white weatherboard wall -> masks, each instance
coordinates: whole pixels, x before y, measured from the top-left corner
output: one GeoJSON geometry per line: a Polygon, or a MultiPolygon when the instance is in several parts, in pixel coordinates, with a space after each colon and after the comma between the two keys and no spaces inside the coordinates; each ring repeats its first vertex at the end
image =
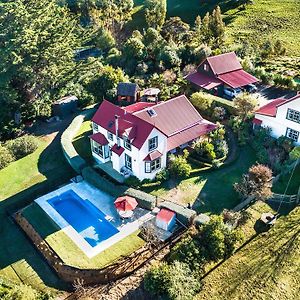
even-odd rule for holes
{"type": "MultiPolygon", "coordinates": [[[[300,132],[300,124],[296,122],[286,119],[288,107],[289,108],[295,110],[300,111],[300,98],[299,98],[294,101],[289,102],[283,105],[278,107],[276,117],[272,117],[259,114],[255,114],[255,118],[261,120],[262,122],[261,126],[264,127],[270,127],[272,130],[271,135],[276,138],[280,137],[281,136],[286,136],[287,127],[288,128],[290,128],[299,132],[300,132]]],[[[300,138],[299,136],[298,141],[296,144],[300,145],[300,138]]]]}
{"type": "MultiPolygon", "coordinates": [[[[146,179],[153,179],[155,176],[161,169],[166,167],[167,155],[167,137],[158,130],[154,128],[146,140],[141,149],[138,149],[131,144],[131,150],[126,149],[124,146],[124,141],[120,137],[120,146],[125,149],[120,158],[116,153],[111,153],[111,159],[113,166],[116,171],[120,172],[121,168],[125,166],[125,153],[132,158],[132,170],[133,174],[141,180],[146,179]],[[149,153],[149,145],[148,140],[156,136],[158,137],[158,147],[152,151],[156,150],[163,154],[161,158],[161,168],[155,172],[149,173],[145,173],[145,163],[144,159],[149,153]]],[[[98,131],[95,130],[93,125],[93,133],[101,132],[106,138],[109,142],[110,147],[117,143],[116,135],[113,133],[113,141],[108,139],[108,131],[100,126],[98,124],[98,131]]],[[[107,161],[103,159],[95,153],[91,152],[93,156],[98,163],[103,163],[107,161]]]]}

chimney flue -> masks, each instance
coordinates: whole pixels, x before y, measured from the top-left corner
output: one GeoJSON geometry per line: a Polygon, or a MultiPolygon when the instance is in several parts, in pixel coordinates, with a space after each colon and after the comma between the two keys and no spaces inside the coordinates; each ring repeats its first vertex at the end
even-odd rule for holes
{"type": "Polygon", "coordinates": [[[115,131],[117,142],[117,146],[120,147],[120,141],[118,133],[119,121],[119,116],[117,115],[115,115],[115,131]]]}

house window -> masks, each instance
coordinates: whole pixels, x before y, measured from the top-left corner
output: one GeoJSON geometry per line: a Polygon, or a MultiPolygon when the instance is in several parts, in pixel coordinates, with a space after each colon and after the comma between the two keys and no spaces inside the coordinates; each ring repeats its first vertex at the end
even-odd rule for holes
{"type": "Polygon", "coordinates": [[[131,150],[131,144],[129,139],[125,137],[124,138],[124,148],[129,149],[127,150],[131,150]]]}
{"type": "Polygon", "coordinates": [[[300,112],[292,109],[288,109],[287,114],[287,119],[295,122],[300,123],[300,112]]]}
{"type": "Polygon", "coordinates": [[[145,162],[145,173],[151,173],[161,168],[161,159],[159,158],[150,162],[145,162]]]}
{"type": "Polygon", "coordinates": [[[158,144],[158,138],[156,135],[156,137],[149,139],[149,151],[152,151],[157,148],[158,144]]]}
{"type": "Polygon", "coordinates": [[[204,71],[208,72],[208,66],[209,65],[205,64],[203,66],[204,71]]]}
{"type": "Polygon", "coordinates": [[[99,129],[97,124],[93,122],[93,128],[94,132],[98,132],[99,130],[99,129]]]}
{"type": "Polygon", "coordinates": [[[129,168],[127,169],[132,170],[132,159],[129,155],[125,154],[125,164],[126,168],[129,168]]]}
{"type": "Polygon", "coordinates": [[[286,136],[296,142],[298,141],[299,136],[299,132],[290,128],[287,128],[286,136]]]}
{"type": "Polygon", "coordinates": [[[103,158],[103,146],[99,145],[97,142],[93,141],[92,144],[93,148],[93,152],[97,154],[102,158],[103,158]]]}
{"type": "Polygon", "coordinates": [[[107,136],[109,140],[113,141],[113,134],[112,133],[108,131],[107,134],[107,136]]]}

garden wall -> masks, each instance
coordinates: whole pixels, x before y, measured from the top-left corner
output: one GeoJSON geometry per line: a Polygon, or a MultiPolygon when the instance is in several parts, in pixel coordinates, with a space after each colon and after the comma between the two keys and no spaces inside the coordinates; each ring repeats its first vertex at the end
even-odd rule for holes
{"type": "Polygon", "coordinates": [[[61,137],[61,142],[62,148],[64,155],[68,162],[71,166],[77,173],[81,174],[82,171],[87,165],[86,161],[79,156],[74,147],[72,142],[75,135],[76,135],[85,119],[89,118],[94,114],[96,110],[93,108],[92,109],[88,109],[84,111],[74,118],[70,125],[69,126],[63,133],[61,137]]]}

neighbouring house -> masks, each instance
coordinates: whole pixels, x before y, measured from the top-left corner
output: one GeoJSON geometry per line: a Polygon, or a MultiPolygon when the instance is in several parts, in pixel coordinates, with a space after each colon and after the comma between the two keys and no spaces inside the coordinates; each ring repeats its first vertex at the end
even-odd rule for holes
{"type": "Polygon", "coordinates": [[[193,73],[189,74],[186,78],[192,85],[198,89],[202,89],[213,93],[217,95],[222,95],[224,88],[232,88],[234,89],[244,87],[244,86],[258,82],[258,79],[245,71],[243,69],[235,53],[233,52],[223,54],[206,58],[197,68],[193,73]]]}
{"type": "Polygon", "coordinates": [[[138,85],[134,83],[119,83],[117,87],[117,99],[119,103],[121,102],[133,103],[139,101],[140,95],[140,90],[138,85]]]}
{"type": "Polygon", "coordinates": [[[122,108],[104,100],[92,119],[93,133],[90,137],[91,143],[92,155],[99,164],[108,163],[112,164],[112,168],[125,176],[133,175],[137,177],[141,180],[146,179],[153,179],[158,171],[166,167],[168,153],[175,153],[179,150],[185,148],[195,140],[205,136],[210,132],[217,128],[217,125],[206,120],[201,116],[185,96],[181,95],[168,101],[159,103],[139,102],[122,108]]]}
{"type": "Polygon", "coordinates": [[[299,94],[289,99],[281,99],[283,98],[276,99],[259,108],[255,113],[255,117],[253,123],[254,128],[260,127],[269,127],[271,130],[271,135],[276,138],[281,136],[285,136],[293,140],[296,144],[300,145],[300,140],[299,136],[300,132],[300,96],[299,94]]]}

